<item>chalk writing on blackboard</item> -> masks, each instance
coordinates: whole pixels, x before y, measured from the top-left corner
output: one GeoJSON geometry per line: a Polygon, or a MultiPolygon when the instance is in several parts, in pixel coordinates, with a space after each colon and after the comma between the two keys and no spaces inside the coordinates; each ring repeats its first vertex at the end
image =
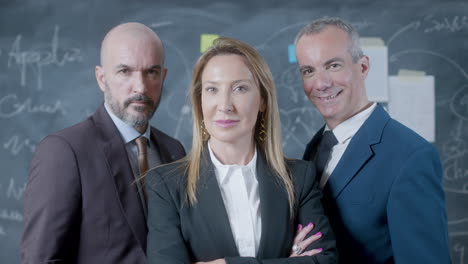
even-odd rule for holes
{"type": "Polygon", "coordinates": [[[66,111],[64,105],[61,100],[57,100],[51,104],[34,104],[32,98],[21,99],[20,100],[16,94],[9,94],[0,99],[0,118],[10,118],[18,115],[22,113],[39,113],[54,114],[58,113],[62,115],[66,115],[66,111]]]}
{"type": "Polygon", "coordinates": [[[391,36],[387,39],[386,44],[388,46],[400,35],[408,31],[418,30],[423,27],[422,31],[427,34],[435,32],[446,31],[452,33],[463,31],[463,30],[468,31],[468,16],[454,16],[448,17],[436,18],[435,19],[433,15],[429,15],[424,18],[425,19],[413,21],[399,29],[391,36]]]}
{"type": "Polygon", "coordinates": [[[10,178],[8,186],[6,192],[6,197],[9,199],[13,199],[18,201],[22,200],[24,192],[26,188],[26,183],[18,184],[16,184],[15,179],[16,178],[10,178]]]}
{"type": "Polygon", "coordinates": [[[424,33],[429,33],[433,32],[446,31],[453,33],[454,33],[465,30],[468,31],[468,16],[455,16],[449,17],[435,18],[434,19],[432,15],[426,17],[425,20],[429,22],[431,26],[429,26],[424,29],[424,33]]]}
{"type": "Polygon", "coordinates": [[[59,26],[55,26],[54,32],[51,41],[46,50],[42,48],[40,49],[22,50],[21,46],[23,37],[20,33],[14,41],[8,54],[8,69],[18,65],[20,73],[20,85],[24,87],[25,86],[28,73],[28,68],[31,67],[37,73],[36,86],[38,90],[42,90],[42,66],[55,65],[61,67],[67,63],[81,61],[82,57],[81,50],[77,48],[60,48],[59,31],[59,26]]]}
{"type": "Polygon", "coordinates": [[[301,77],[297,65],[292,65],[294,66],[289,67],[278,76],[280,77],[276,80],[278,92],[282,94],[287,94],[288,98],[295,104],[299,103],[299,98],[305,98],[307,99],[302,90],[302,86],[301,77]],[[283,92],[286,88],[287,92],[283,92]]]}
{"type": "Polygon", "coordinates": [[[151,23],[150,26],[152,28],[158,28],[171,25],[174,23],[171,21],[163,21],[159,22],[151,23]]]}
{"type": "Polygon", "coordinates": [[[419,28],[421,24],[422,23],[418,21],[414,21],[404,26],[398,30],[390,37],[388,39],[386,42],[386,46],[390,46],[393,41],[400,35],[410,30],[415,30],[419,28]]]}
{"type": "Polygon", "coordinates": [[[9,210],[11,209],[0,208],[0,220],[7,220],[17,222],[23,222],[24,217],[22,213],[17,210],[9,210]]]}
{"type": "Polygon", "coordinates": [[[14,156],[18,155],[23,149],[28,151],[32,153],[34,153],[36,146],[36,144],[32,143],[30,139],[28,138],[22,139],[17,135],[13,135],[13,136],[9,138],[6,142],[3,143],[3,148],[10,151],[10,153],[14,156]]]}
{"type": "Polygon", "coordinates": [[[444,189],[449,192],[464,194],[468,194],[468,169],[465,161],[468,154],[468,144],[463,136],[463,129],[465,122],[460,118],[455,128],[451,132],[450,139],[445,142],[442,146],[442,156],[443,158],[442,163],[444,170],[444,189]]]}
{"type": "Polygon", "coordinates": [[[468,85],[464,86],[454,93],[450,106],[451,112],[461,119],[468,121],[468,85]]]}
{"type": "Polygon", "coordinates": [[[394,62],[398,60],[399,56],[401,56],[407,54],[425,54],[441,58],[453,66],[458,70],[459,70],[466,80],[468,80],[468,75],[462,67],[452,59],[439,53],[433,51],[421,49],[408,49],[410,50],[405,50],[392,54],[389,59],[390,62],[394,62]]]}

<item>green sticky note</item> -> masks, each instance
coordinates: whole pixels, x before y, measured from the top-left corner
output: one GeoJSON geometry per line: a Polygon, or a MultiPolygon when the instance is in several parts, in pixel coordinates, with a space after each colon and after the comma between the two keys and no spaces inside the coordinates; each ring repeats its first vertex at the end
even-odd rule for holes
{"type": "Polygon", "coordinates": [[[218,38],[220,36],[216,34],[201,34],[200,41],[200,52],[202,52],[202,53],[211,46],[212,46],[214,40],[218,38]]]}

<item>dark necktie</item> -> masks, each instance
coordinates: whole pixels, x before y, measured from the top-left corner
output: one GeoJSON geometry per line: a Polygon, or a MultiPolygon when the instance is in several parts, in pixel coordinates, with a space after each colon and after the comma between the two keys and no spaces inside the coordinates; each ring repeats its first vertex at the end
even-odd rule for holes
{"type": "Polygon", "coordinates": [[[143,195],[146,202],[146,194],[144,185],[145,179],[144,177],[143,177],[148,170],[147,148],[147,138],[143,136],[141,136],[135,140],[138,150],[138,163],[139,171],[138,180],[141,180],[141,187],[143,191],[143,195]]]}
{"type": "Polygon", "coordinates": [[[321,140],[319,144],[316,156],[315,163],[317,171],[318,177],[319,178],[321,178],[323,172],[330,155],[332,149],[334,145],[336,145],[338,142],[336,138],[331,130],[327,130],[322,136],[321,140]]]}

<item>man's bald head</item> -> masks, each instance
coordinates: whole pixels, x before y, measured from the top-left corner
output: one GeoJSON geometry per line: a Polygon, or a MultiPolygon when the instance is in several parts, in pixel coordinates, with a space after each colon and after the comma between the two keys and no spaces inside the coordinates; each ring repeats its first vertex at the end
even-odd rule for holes
{"type": "Polygon", "coordinates": [[[100,61],[101,65],[105,67],[105,65],[109,56],[113,56],[113,47],[119,45],[119,43],[131,41],[143,43],[142,42],[149,44],[149,46],[155,49],[157,53],[161,54],[163,64],[164,62],[164,49],[163,44],[161,40],[157,34],[151,29],[145,25],[139,23],[133,22],[121,24],[111,29],[106,35],[103,40],[101,44],[100,57],[100,61]]]}
{"type": "Polygon", "coordinates": [[[107,33],[101,45],[101,65],[96,67],[95,72],[99,87],[104,94],[104,100],[106,105],[116,116],[142,133],[144,132],[159,103],[167,70],[164,66],[164,52],[162,42],[155,32],[146,26],[138,23],[127,23],[117,26],[107,33]]]}

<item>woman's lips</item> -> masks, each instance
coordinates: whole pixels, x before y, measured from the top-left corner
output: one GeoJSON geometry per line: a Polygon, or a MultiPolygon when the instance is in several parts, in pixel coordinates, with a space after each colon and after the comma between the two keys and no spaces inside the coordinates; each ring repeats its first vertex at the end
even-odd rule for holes
{"type": "Polygon", "coordinates": [[[219,126],[225,128],[231,127],[235,125],[240,121],[238,120],[216,120],[215,122],[217,126],[219,126]]]}

